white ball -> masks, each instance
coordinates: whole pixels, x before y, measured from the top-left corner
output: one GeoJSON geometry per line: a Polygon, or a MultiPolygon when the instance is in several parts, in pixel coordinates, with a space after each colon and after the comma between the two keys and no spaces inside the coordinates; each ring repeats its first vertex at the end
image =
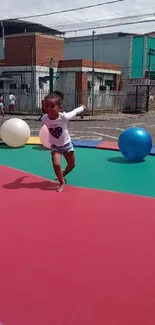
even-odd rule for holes
{"type": "Polygon", "coordinates": [[[30,129],[28,125],[25,121],[18,118],[12,118],[3,123],[3,124],[0,131],[1,137],[4,143],[11,147],[21,147],[29,140],[30,136],[30,129]]]}

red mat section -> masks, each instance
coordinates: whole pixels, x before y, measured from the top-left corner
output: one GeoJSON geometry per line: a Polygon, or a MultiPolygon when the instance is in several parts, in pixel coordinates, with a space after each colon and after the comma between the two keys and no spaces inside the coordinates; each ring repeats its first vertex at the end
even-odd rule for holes
{"type": "Polygon", "coordinates": [[[97,146],[97,148],[104,149],[115,150],[119,150],[117,142],[107,142],[105,141],[101,143],[97,146]]]}
{"type": "Polygon", "coordinates": [[[53,184],[48,181],[7,168],[0,167],[0,248],[0,323],[4,325],[136,325],[155,325],[155,260],[154,256],[155,246],[155,200],[151,199],[110,192],[99,191],[67,187],[63,193],[57,193],[52,190],[53,184]],[[22,178],[25,174],[26,178],[22,178]]]}

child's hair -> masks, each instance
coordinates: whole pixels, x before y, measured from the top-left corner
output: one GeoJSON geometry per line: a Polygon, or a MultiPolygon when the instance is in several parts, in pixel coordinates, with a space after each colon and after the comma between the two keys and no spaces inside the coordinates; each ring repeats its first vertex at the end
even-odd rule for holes
{"type": "Polygon", "coordinates": [[[57,90],[52,93],[60,97],[61,97],[61,98],[63,102],[64,96],[64,95],[61,91],[57,90]]]}
{"type": "Polygon", "coordinates": [[[57,90],[58,91],[54,91],[54,92],[49,94],[46,96],[45,96],[44,100],[46,101],[48,99],[56,99],[57,100],[59,105],[61,105],[63,101],[64,97],[64,94],[61,92],[57,90]]]}

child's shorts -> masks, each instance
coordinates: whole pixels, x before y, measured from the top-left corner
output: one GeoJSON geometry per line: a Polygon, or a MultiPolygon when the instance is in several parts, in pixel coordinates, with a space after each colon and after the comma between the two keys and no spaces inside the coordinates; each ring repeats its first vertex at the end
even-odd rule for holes
{"type": "Polygon", "coordinates": [[[8,109],[10,111],[15,111],[15,105],[11,104],[9,104],[8,109]]]}
{"type": "Polygon", "coordinates": [[[73,144],[70,142],[64,145],[65,146],[60,146],[52,145],[51,148],[51,154],[55,151],[60,153],[64,155],[65,154],[70,152],[74,152],[73,144]]]}

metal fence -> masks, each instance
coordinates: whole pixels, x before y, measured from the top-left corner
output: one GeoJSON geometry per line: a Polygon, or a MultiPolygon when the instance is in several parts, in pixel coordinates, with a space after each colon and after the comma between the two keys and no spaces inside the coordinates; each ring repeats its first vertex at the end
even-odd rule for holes
{"type": "MultiPolygon", "coordinates": [[[[138,126],[146,129],[150,133],[152,137],[153,143],[155,146],[155,113],[154,98],[150,96],[150,111],[144,114],[124,114],[122,112],[123,109],[120,110],[120,106],[124,108],[126,104],[131,104],[135,103],[134,96],[132,97],[130,94],[130,100],[127,101],[126,94],[119,93],[114,95],[111,94],[112,98],[115,98],[112,109],[107,109],[109,102],[107,98],[108,94],[102,94],[102,103],[108,103],[108,105],[103,106],[95,106],[100,108],[99,109],[95,108],[94,116],[92,116],[92,111],[91,104],[89,110],[89,114],[82,119],[80,116],[73,119],[69,124],[69,128],[70,134],[72,139],[89,139],[94,140],[113,141],[117,141],[120,134],[125,129],[130,126],[138,126]]],[[[40,120],[40,116],[35,116],[41,113],[41,109],[39,108],[34,109],[34,106],[29,106],[29,111],[26,111],[26,116],[21,116],[22,112],[17,105],[17,116],[24,119],[28,123],[30,127],[32,136],[38,136],[42,124],[40,120]]],[[[76,94],[79,96],[75,96],[75,94],[65,94],[65,99],[64,103],[67,110],[71,109],[80,104],[82,94],[76,94]],[[69,105],[74,98],[74,107],[70,107],[69,105]]],[[[9,114],[4,117],[0,116],[0,127],[5,121],[11,117],[9,114]]],[[[5,96],[9,96],[9,94],[5,94],[5,96]]],[[[96,93],[97,100],[99,100],[96,93]]],[[[7,112],[7,105],[6,110],[7,112]]],[[[18,106],[18,100],[17,103],[18,106]]]]}
{"type": "MultiPolygon", "coordinates": [[[[63,105],[65,112],[73,109],[82,103],[86,105],[88,109],[88,114],[93,115],[97,114],[101,114],[109,110],[114,112],[118,111],[127,112],[135,112],[144,111],[148,109],[155,109],[155,93],[149,93],[149,101],[148,96],[147,89],[139,89],[138,92],[135,90],[130,91],[114,92],[99,92],[94,94],[94,97],[91,92],[85,93],[64,93],[64,100],[63,105]]],[[[16,112],[24,114],[40,114],[42,107],[42,101],[47,93],[40,92],[32,93],[27,93],[21,90],[16,90],[12,93],[14,93],[16,97],[16,112]]],[[[9,92],[0,92],[4,99],[4,106],[6,112],[9,104],[9,92]]]]}

